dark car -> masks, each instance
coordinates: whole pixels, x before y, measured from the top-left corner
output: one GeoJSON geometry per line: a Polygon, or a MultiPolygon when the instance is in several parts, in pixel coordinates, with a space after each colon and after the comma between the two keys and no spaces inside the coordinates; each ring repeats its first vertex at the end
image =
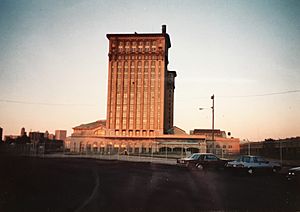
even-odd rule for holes
{"type": "Polygon", "coordinates": [[[209,153],[195,153],[190,156],[185,158],[177,159],[177,164],[181,166],[184,166],[189,168],[202,170],[205,169],[209,168],[222,169],[226,166],[224,165],[229,161],[218,158],[216,155],[209,153]]]}
{"type": "Polygon", "coordinates": [[[296,167],[289,169],[287,177],[288,180],[294,182],[298,182],[300,185],[300,167],[296,167]]]}

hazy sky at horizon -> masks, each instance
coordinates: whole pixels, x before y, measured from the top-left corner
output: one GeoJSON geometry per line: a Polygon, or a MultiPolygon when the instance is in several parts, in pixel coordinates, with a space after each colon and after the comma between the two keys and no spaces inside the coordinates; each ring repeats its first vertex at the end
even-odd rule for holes
{"type": "Polygon", "coordinates": [[[74,126],[106,118],[107,77],[108,67],[108,46],[107,33],[156,33],[161,31],[161,25],[166,23],[172,46],[169,52],[169,69],[177,72],[175,95],[175,125],[187,131],[196,128],[211,128],[211,110],[198,111],[199,107],[211,107],[210,95],[215,94],[215,128],[230,131],[234,137],[256,140],[300,136],[300,1],[183,1],[177,0],[161,1],[80,1],[70,0],[60,1],[0,0],[0,125],[4,130],[4,134],[19,134],[22,127],[29,131],[45,131],[54,132],[55,129],[66,129],[70,135],[74,126]],[[281,93],[283,94],[265,95],[262,94],[281,93]],[[289,93],[283,93],[287,91],[298,91],[289,93]]]}

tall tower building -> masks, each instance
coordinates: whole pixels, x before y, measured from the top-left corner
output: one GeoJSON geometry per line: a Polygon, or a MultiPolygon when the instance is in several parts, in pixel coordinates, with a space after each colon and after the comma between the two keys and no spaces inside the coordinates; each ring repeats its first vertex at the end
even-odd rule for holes
{"type": "Polygon", "coordinates": [[[166,31],[166,25],[162,25],[162,33],[106,34],[109,41],[109,66],[108,85],[107,108],[107,119],[106,126],[108,135],[131,136],[152,136],[172,133],[173,125],[173,121],[174,83],[176,75],[176,71],[168,71],[168,50],[171,46],[170,38],[166,31]]]}

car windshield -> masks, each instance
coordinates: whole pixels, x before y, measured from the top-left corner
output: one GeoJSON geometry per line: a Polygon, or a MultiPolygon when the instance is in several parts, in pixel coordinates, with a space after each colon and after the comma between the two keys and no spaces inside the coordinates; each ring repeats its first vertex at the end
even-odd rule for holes
{"type": "Polygon", "coordinates": [[[188,158],[195,159],[199,159],[200,155],[198,154],[193,154],[188,158]]]}

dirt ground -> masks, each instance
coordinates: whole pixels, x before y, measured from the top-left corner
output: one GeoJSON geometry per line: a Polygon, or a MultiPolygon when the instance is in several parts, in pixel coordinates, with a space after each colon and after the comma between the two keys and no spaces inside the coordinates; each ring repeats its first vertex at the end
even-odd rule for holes
{"type": "Polygon", "coordinates": [[[300,196],[299,185],[292,184],[286,180],[284,175],[276,174],[267,174],[252,176],[236,174],[226,171],[192,171],[185,168],[172,165],[166,165],[149,163],[116,161],[106,161],[91,159],[61,158],[57,159],[26,157],[20,157],[5,155],[0,155],[0,211],[181,211],[226,210],[248,210],[253,211],[262,210],[291,211],[300,210],[300,196]]]}

